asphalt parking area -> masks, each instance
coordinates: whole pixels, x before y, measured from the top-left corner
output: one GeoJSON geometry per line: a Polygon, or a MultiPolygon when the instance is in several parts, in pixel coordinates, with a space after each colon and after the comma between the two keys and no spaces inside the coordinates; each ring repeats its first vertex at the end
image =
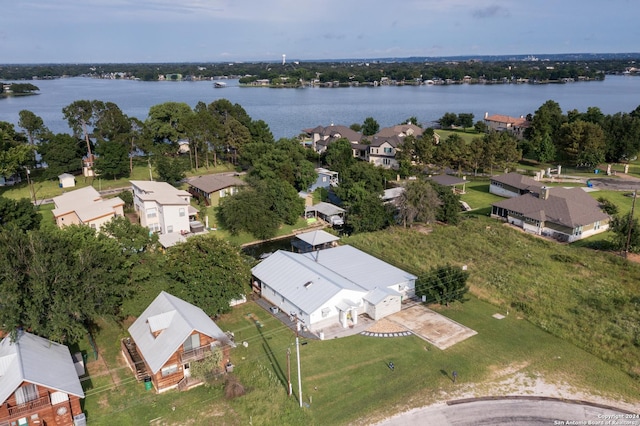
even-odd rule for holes
{"type": "Polygon", "coordinates": [[[416,335],[442,350],[452,346],[478,333],[477,332],[444,316],[421,305],[416,305],[386,317],[390,320],[410,330],[416,335]]]}

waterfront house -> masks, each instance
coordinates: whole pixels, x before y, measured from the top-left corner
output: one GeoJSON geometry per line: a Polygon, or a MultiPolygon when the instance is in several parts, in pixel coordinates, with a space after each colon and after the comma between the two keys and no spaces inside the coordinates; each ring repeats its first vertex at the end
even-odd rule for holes
{"type": "Polygon", "coordinates": [[[485,113],[484,121],[488,128],[489,129],[495,131],[506,131],[515,136],[516,138],[521,139],[524,137],[524,131],[530,126],[530,122],[522,116],[516,118],[510,116],[497,114],[489,116],[489,114],[485,113]]]}

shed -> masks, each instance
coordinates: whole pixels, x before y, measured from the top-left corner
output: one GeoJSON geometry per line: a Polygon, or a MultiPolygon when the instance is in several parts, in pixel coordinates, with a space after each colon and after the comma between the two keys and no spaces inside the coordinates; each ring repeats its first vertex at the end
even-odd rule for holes
{"type": "Polygon", "coordinates": [[[59,180],[59,186],[60,188],[64,188],[75,187],[75,179],[74,175],[68,173],[64,173],[58,176],[59,180]]]}

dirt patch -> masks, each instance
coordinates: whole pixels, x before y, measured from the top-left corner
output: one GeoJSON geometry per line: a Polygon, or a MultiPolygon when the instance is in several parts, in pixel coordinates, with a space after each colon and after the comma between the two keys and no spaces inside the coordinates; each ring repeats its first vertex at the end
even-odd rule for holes
{"type": "Polygon", "coordinates": [[[377,321],[370,327],[366,331],[373,333],[398,333],[402,332],[407,331],[407,328],[402,325],[390,320],[386,318],[377,321]]]}
{"type": "Polygon", "coordinates": [[[429,309],[422,305],[416,305],[387,317],[389,320],[410,330],[417,335],[440,349],[445,349],[478,333],[477,332],[452,320],[429,309]]]}

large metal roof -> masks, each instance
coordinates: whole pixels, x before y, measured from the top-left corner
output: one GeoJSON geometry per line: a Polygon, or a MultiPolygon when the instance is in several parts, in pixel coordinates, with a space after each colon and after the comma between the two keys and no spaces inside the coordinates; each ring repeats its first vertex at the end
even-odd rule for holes
{"type": "Polygon", "coordinates": [[[363,295],[377,288],[386,289],[394,285],[417,279],[414,275],[393,266],[350,246],[342,246],[301,254],[279,250],[252,269],[253,275],[307,313],[313,312],[341,291],[352,291],[363,295]]]}
{"type": "Polygon", "coordinates": [[[0,402],[4,403],[23,382],[27,382],[83,398],[84,394],[69,350],[66,346],[32,334],[20,331],[15,342],[12,342],[10,336],[6,336],[0,343],[0,402]]]}
{"type": "Polygon", "coordinates": [[[194,331],[213,337],[226,343],[227,339],[225,334],[203,310],[166,292],[162,291],[133,324],[129,327],[128,331],[135,342],[138,350],[151,369],[153,374],[157,373],[168,360],[194,331]],[[158,335],[154,337],[153,333],[159,331],[158,335]]]}

